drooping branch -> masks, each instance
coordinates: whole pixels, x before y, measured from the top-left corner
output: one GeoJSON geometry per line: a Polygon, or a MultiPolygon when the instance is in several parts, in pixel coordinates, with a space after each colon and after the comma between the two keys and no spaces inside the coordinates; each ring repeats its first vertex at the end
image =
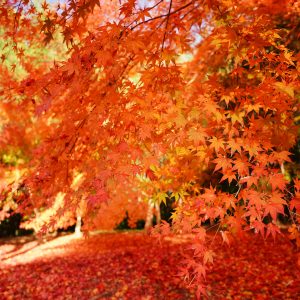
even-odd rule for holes
{"type": "Polygon", "coordinates": [[[133,30],[142,25],[153,21],[159,19],[167,17],[171,17],[170,16],[179,12],[190,6],[197,1],[194,0],[179,8],[169,13],[160,15],[146,20],[139,23],[132,27],[131,30],[133,30]]]}
{"type": "Polygon", "coordinates": [[[170,14],[172,7],[172,0],[170,0],[170,3],[168,13],[166,24],[165,30],[164,34],[161,48],[161,49],[163,53],[164,47],[164,45],[166,37],[168,26],[170,15],[170,14]]]}

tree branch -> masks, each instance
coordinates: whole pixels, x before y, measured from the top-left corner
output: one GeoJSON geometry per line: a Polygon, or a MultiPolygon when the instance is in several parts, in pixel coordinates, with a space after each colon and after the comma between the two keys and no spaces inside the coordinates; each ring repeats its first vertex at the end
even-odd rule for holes
{"type": "Polygon", "coordinates": [[[166,37],[168,25],[170,15],[172,6],[172,0],[170,0],[170,2],[167,18],[166,25],[164,34],[162,44],[161,50],[163,53],[164,47],[164,45],[166,37]]]}
{"type": "Polygon", "coordinates": [[[161,18],[167,17],[179,12],[179,11],[183,10],[191,5],[196,1],[194,0],[181,7],[167,14],[160,15],[149,19],[141,22],[137,24],[131,28],[132,31],[139,26],[161,18]]]}

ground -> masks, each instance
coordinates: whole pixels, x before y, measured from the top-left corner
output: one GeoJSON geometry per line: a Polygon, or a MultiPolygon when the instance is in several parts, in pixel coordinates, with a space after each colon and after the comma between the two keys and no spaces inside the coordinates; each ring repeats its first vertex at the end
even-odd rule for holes
{"type": "MultiPolygon", "coordinates": [[[[42,243],[28,238],[8,239],[0,241],[0,299],[134,299],[140,300],[161,299],[195,299],[194,293],[183,285],[182,280],[177,275],[182,253],[186,252],[186,238],[180,237],[169,238],[160,245],[157,239],[151,237],[141,232],[110,233],[94,235],[87,239],[79,239],[71,235],[67,235],[54,238],[42,243]]],[[[242,240],[233,241],[230,247],[223,245],[216,238],[212,244],[215,252],[214,264],[207,274],[208,299],[300,299],[300,270],[297,264],[297,251],[284,235],[277,238],[275,244],[271,239],[265,242],[261,237],[251,235],[242,240]]]]}

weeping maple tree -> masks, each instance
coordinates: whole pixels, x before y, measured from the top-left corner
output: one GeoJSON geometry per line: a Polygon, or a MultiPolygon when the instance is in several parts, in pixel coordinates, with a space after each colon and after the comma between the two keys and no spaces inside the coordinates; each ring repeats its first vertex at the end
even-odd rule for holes
{"type": "MultiPolygon", "coordinates": [[[[103,207],[109,203],[116,203],[110,207],[122,206],[119,195],[129,190],[130,197],[156,203],[162,202],[171,194],[177,205],[172,217],[172,229],[165,223],[158,227],[162,234],[172,232],[194,233],[193,254],[188,257],[182,275],[198,287],[198,294],[204,292],[203,281],[207,267],[213,260],[213,255],[206,241],[206,231],[202,224],[213,223],[225,242],[251,229],[265,237],[279,233],[278,216],[286,214],[291,222],[290,237],[300,244],[299,232],[300,184],[297,178],[286,180],[284,164],[292,160],[290,150],[296,142],[298,129],[294,121],[299,109],[299,1],[245,0],[212,0],[128,1],[70,0],[57,4],[45,2],[40,6],[26,0],[2,2],[0,10],[3,21],[1,34],[8,41],[2,48],[2,62],[6,61],[5,51],[11,48],[18,56],[20,65],[26,66],[27,73],[24,79],[2,86],[1,97],[3,103],[18,102],[21,111],[36,119],[28,128],[39,128],[39,140],[33,147],[33,152],[23,181],[30,195],[18,203],[20,211],[29,212],[33,207],[52,206],[58,193],[64,193],[64,202],[57,215],[75,211],[84,203],[83,215],[86,228],[92,228],[103,213],[103,207]],[[28,52],[32,44],[49,47],[59,43],[64,59],[55,59],[50,68],[37,68],[28,52]],[[74,189],[72,183],[77,174],[82,174],[79,189],[74,189]],[[150,171],[150,180],[145,180],[150,171]]],[[[15,70],[16,63],[6,67],[15,70]]],[[[55,216],[49,225],[55,224],[55,216]]]]}

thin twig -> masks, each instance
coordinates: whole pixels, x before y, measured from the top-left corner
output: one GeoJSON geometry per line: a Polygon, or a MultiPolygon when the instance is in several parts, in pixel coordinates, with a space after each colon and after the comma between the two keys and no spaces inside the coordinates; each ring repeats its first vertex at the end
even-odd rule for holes
{"type": "Polygon", "coordinates": [[[171,12],[169,13],[171,14],[165,14],[157,16],[147,20],[141,22],[132,27],[131,30],[133,30],[139,26],[158,19],[166,17],[169,15],[170,16],[188,7],[194,3],[196,1],[192,1],[183,6],[171,12]]]}
{"type": "Polygon", "coordinates": [[[290,210],[289,206],[288,205],[286,206],[288,210],[292,220],[293,224],[297,226],[296,222],[295,221],[291,211],[290,210]]]}
{"type": "Polygon", "coordinates": [[[17,28],[19,24],[19,19],[17,22],[17,16],[19,13],[20,7],[21,9],[22,0],[20,0],[18,3],[16,12],[14,17],[13,30],[13,43],[14,41],[16,47],[17,44],[15,40],[15,35],[17,31],[17,28]]]}
{"type": "Polygon", "coordinates": [[[241,189],[242,184],[238,184],[239,187],[237,192],[235,194],[235,198],[237,198],[237,196],[238,196],[241,189]]]}
{"type": "Polygon", "coordinates": [[[217,226],[219,226],[219,223],[217,223],[215,224],[210,226],[205,230],[208,231],[217,226]]]}
{"type": "Polygon", "coordinates": [[[165,30],[162,43],[161,49],[162,53],[164,49],[164,45],[166,37],[167,31],[169,20],[170,15],[172,7],[172,0],[170,0],[170,3],[167,17],[165,30]]]}
{"type": "Polygon", "coordinates": [[[160,0],[160,1],[152,6],[147,8],[148,12],[149,11],[153,9],[158,6],[158,5],[164,1],[165,0],[160,0]]]}
{"type": "Polygon", "coordinates": [[[194,10],[200,7],[200,5],[197,5],[195,6],[187,12],[181,17],[181,21],[182,20],[194,10]]]}
{"type": "MultiPolygon", "coordinates": [[[[165,0],[160,0],[160,1],[151,7],[147,8],[148,13],[150,11],[156,7],[164,1],[165,0]]],[[[134,20],[125,27],[127,29],[134,23],[138,21],[138,18],[137,18],[134,20]]],[[[144,9],[132,14],[132,15],[136,15],[141,13],[141,12],[146,10],[146,9],[144,9]]],[[[126,18],[125,16],[124,21],[126,18]]]]}
{"type": "Polygon", "coordinates": [[[210,244],[210,248],[211,247],[215,239],[217,234],[218,234],[219,231],[221,226],[221,222],[220,222],[216,232],[210,244]]]}

